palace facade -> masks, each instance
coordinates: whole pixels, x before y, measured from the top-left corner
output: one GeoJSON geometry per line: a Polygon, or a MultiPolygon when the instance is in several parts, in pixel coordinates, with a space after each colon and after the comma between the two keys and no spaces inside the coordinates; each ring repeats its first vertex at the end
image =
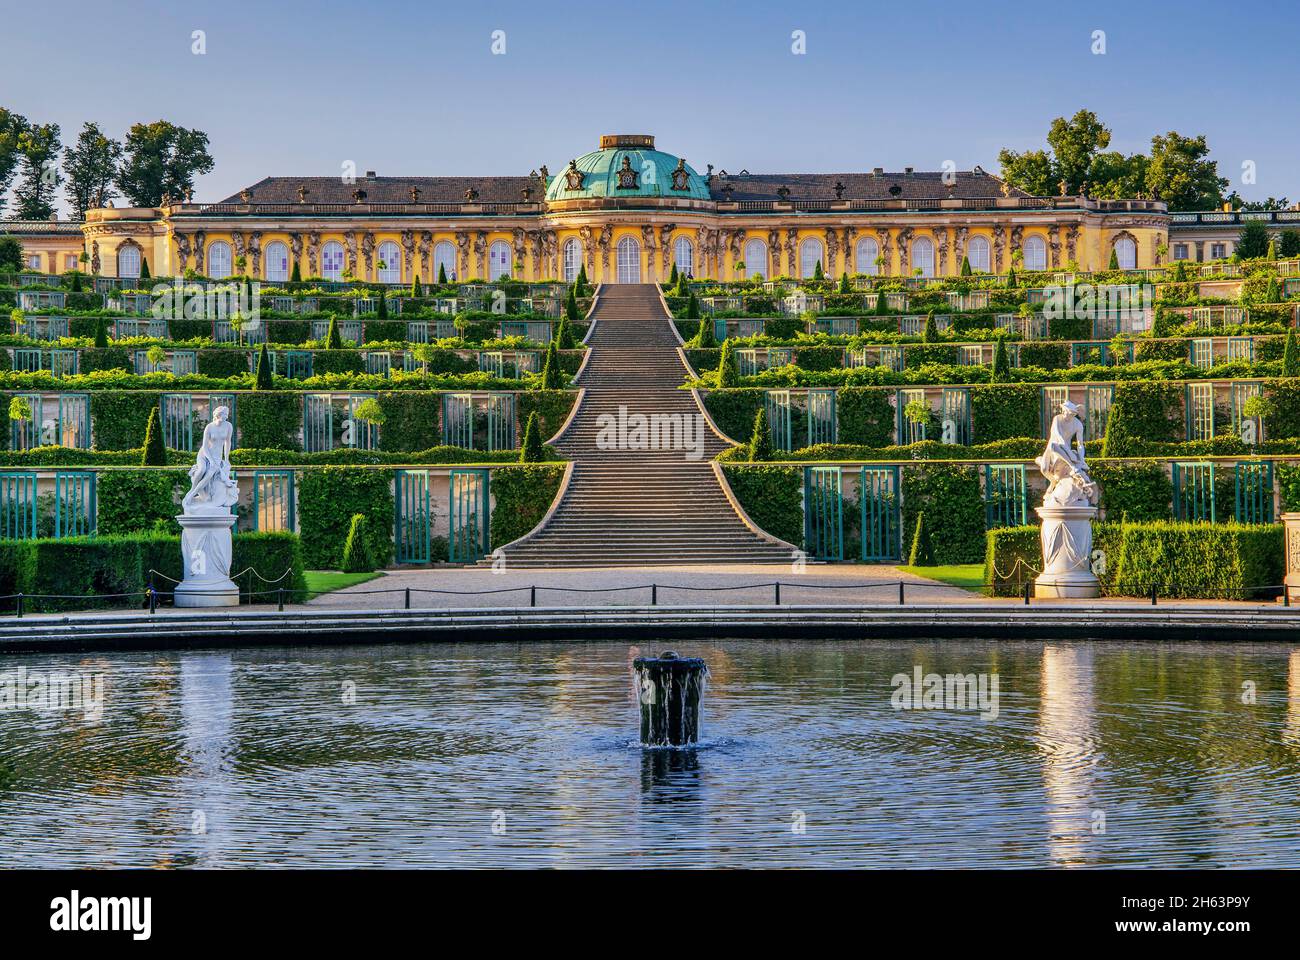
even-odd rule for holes
{"type": "Polygon", "coordinates": [[[682,158],[658,150],[649,135],[602,136],[598,149],[571,161],[556,175],[544,167],[525,176],[391,177],[370,173],[355,178],[269,177],[216,204],[165,201],[160,208],[91,209],[83,227],[91,272],[120,277],[138,276],[145,258],[153,276],[178,275],[189,269],[216,279],[241,272],[268,281],[288,281],[296,264],[301,277],[408,284],[417,276],[423,281],[513,278],[573,280],[584,265],[590,282],[651,282],[666,279],[674,266],[696,278],[811,277],[819,263],[827,275],[943,276],[959,273],[964,256],[976,271],[1003,273],[1015,262],[1022,270],[1105,270],[1114,252],[1121,268],[1157,267],[1168,255],[1170,217],[1163,202],[1144,200],[1095,200],[1080,196],[1034,197],[984,171],[900,172],[761,174],[708,169],[703,176],[682,158]]]}

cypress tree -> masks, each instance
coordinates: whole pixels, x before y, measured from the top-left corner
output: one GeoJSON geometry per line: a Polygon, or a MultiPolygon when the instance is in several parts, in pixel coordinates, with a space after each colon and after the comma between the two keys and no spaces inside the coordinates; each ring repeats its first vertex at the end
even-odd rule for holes
{"type": "Polygon", "coordinates": [[[375,566],[370,554],[368,543],[368,527],[366,514],[357,513],[352,515],[343,550],[341,570],[346,573],[366,573],[373,572],[375,566]]]}
{"type": "Polygon", "coordinates": [[[763,462],[771,459],[772,455],[770,428],[765,406],[759,408],[755,416],[753,430],[749,444],[748,457],[748,462],[763,462]]]}
{"type": "Polygon", "coordinates": [[[1283,352],[1282,377],[1300,377],[1300,346],[1298,348],[1294,326],[1288,329],[1283,352]]]}
{"type": "Polygon", "coordinates": [[[922,510],[918,515],[908,559],[908,566],[930,566],[934,564],[934,549],[930,526],[926,521],[926,514],[922,510]]]}
{"type": "Polygon", "coordinates": [[[301,276],[301,272],[299,263],[295,261],[292,268],[290,280],[291,284],[300,284],[302,279],[301,276]]]}
{"type": "Polygon", "coordinates": [[[1010,266],[1007,279],[1007,288],[1017,288],[1017,280],[1014,266],[1010,266]]]}
{"type": "Polygon", "coordinates": [[[576,287],[576,283],[570,286],[565,308],[567,320],[572,323],[578,322],[579,318],[579,309],[577,304],[576,287]]]}
{"type": "Polygon", "coordinates": [[[922,336],[922,342],[927,344],[939,342],[939,334],[933,310],[927,312],[927,314],[922,336]]]}
{"type": "Polygon", "coordinates": [[[256,368],[255,385],[255,390],[269,390],[273,389],[272,373],[267,346],[265,342],[260,347],[256,368]]]}
{"type": "Polygon", "coordinates": [[[960,273],[961,276],[972,276],[972,269],[968,257],[963,255],[961,264],[960,273]]]}
{"type": "Polygon", "coordinates": [[[739,375],[734,353],[733,340],[727,339],[722,344],[718,376],[718,385],[720,389],[739,386],[739,375]]]}
{"type": "Polygon", "coordinates": [[[1112,247],[1108,264],[1108,270],[1114,271],[1119,270],[1119,264],[1117,256],[1117,251],[1112,247]]]}
{"type": "Polygon", "coordinates": [[[579,273],[576,282],[578,292],[577,297],[585,297],[588,292],[588,280],[584,263],[580,267],[579,273]]]}
{"type": "Polygon", "coordinates": [[[548,345],[543,369],[541,389],[558,390],[563,388],[558,352],[553,339],[548,345]]]}
{"type": "Polygon", "coordinates": [[[342,349],[342,342],[336,318],[332,316],[331,317],[327,331],[325,349],[335,350],[342,349]]]}
{"type": "Polygon", "coordinates": [[[1174,278],[1174,282],[1186,282],[1188,278],[1185,261],[1181,260],[1175,261],[1174,278]]]}
{"type": "Polygon", "coordinates": [[[715,333],[713,320],[701,319],[696,335],[690,341],[689,345],[697,348],[706,349],[716,348],[718,344],[715,333]]]}
{"type": "Polygon", "coordinates": [[[674,261],[668,282],[670,287],[675,287],[679,282],[679,277],[676,264],[674,261]]]}
{"type": "Polygon", "coordinates": [[[700,319],[699,305],[695,294],[692,290],[689,295],[686,312],[686,319],[700,319]]]}
{"type": "Polygon", "coordinates": [[[1265,293],[1265,302],[1271,304],[1280,302],[1282,298],[1277,277],[1275,276],[1270,276],[1268,282],[1265,293]]]}
{"type": "Polygon", "coordinates": [[[439,267],[437,282],[440,285],[445,285],[449,282],[446,274],[445,263],[441,263],[439,267]]]}
{"type": "Polygon", "coordinates": [[[1278,260],[1278,251],[1276,238],[1270,238],[1267,249],[1266,256],[1269,260],[1278,260]]]}
{"type": "Polygon", "coordinates": [[[839,286],[839,293],[844,294],[852,294],[852,288],[846,269],[842,274],[839,286]]]}
{"type": "Polygon", "coordinates": [[[145,435],[141,462],[141,466],[165,466],[167,462],[166,450],[163,440],[159,410],[156,406],[151,409],[145,435]]]}
{"type": "Polygon", "coordinates": [[[150,279],[151,275],[148,262],[147,257],[143,257],[141,263],[141,271],[139,279],[144,280],[150,279]]]}
{"type": "Polygon", "coordinates": [[[884,291],[877,292],[874,311],[876,315],[886,315],[889,311],[884,291]]]}
{"type": "Polygon", "coordinates": [[[379,320],[385,320],[388,318],[387,295],[386,289],[381,289],[377,313],[379,320]]]}
{"type": "Polygon", "coordinates": [[[821,262],[819,259],[816,263],[812,279],[816,282],[823,281],[825,278],[821,262]]]}
{"type": "Polygon", "coordinates": [[[79,271],[72,274],[71,291],[74,292],[81,292],[83,288],[82,285],[82,275],[79,271]]]}
{"type": "Polygon", "coordinates": [[[423,290],[421,281],[418,275],[413,279],[411,293],[412,298],[418,299],[423,297],[423,290]]]}
{"type": "Polygon", "coordinates": [[[1008,381],[1010,377],[1010,366],[1008,348],[1004,337],[999,337],[996,342],[991,377],[991,381],[995,383],[1008,381]]]}
{"type": "Polygon", "coordinates": [[[540,433],[540,427],[537,412],[531,411],[528,418],[521,447],[520,458],[520,463],[534,463],[543,461],[545,456],[544,448],[540,433]]]}
{"type": "Polygon", "coordinates": [[[106,317],[100,316],[96,318],[94,338],[94,346],[98,349],[106,349],[108,346],[107,326],[108,322],[106,317]]]}

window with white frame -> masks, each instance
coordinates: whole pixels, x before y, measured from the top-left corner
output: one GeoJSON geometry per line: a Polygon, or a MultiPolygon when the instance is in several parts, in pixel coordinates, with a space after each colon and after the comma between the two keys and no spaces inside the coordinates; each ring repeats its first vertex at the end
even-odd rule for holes
{"type": "Polygon", "coordinates": [[[78,267],[78,256],[74,254],[65,255],[64,262],[64,270],[76,270],[78,267]]]}
{"type": "Polygon", "coordinates": [[[1045,241],[1039,236],[1030,236],[1025,239],[1022,246],[1023,260],[1023,268],[1027,271],[1043,271],[1047,269],[1047,250],[1045,241]]]}
{"type": "Polygon", "coordinates": [[[264,256],[266,279],[270,281],[287,282],[291,274],[289,262],[289,253],[287,245],[280,241],[273,241],[265,247],[264,256]]]}
{"type": "Polygon", "coordinates": [[[757,239],[751,239],[745,244],[743,256],[744,260],[746,277],[750,278],[761,275],[766,277],[768,272],[767,259],[767,246],[764,241],[757,239]]]}
{"type": "Polygon", "coordinates": [[[338,281],[342,279],[344,268],[344,247],[336,241],[329,241],[323,246],[321,257],[322,276],[327,280],[338,281]]]}
{"type": "Polygon", "coordinates": [[[39,271],[40,269],[40,254],[32,254],[27,257],[27,261],[26,265],[28,269],[39,271]]]}
{"type": "Polygon", "coordinates": [[[401,252],[399,246],[391,241],[385,241],[379,245],[377,252],[376,270],[378,282],[389,284],[398,284],[402,282],[401,273],[401,252]]]}
{"type": "Polygon", "coordinates": [[[879,266],[876,262],[879,256],[879,245],[875,239],[867,238],[858,239],[855,250],[855,265],[857,273],[873,276],[878,274],[879,266]]]}
{"type": "Polygon", "coordinates": [[[988,239],[982,236],[970,237],[967,247],[966,258],[972,271],[990,272],[990,245],[988,239]]]}
{"type": "Polygon", "coordinates": [[[687,236],[680,236],[675,239],[673,246],[675,264],[679,274],[685,273],[689,276],[693,276],[693,244],[687,236]]]}
{"type": "Polygon", "coordinates": [[[511,249],[508,243],[499,240],[493,242],[489,248],[489,279],[494,281],[503,277],[509,277],[511,273],[511,249]]]}
{"type": "Polygon", "coordinates": [[[435,282],[444,274],[448,280],[454,280],[456,276],[456,248],[451,242],[443,240],[437,243],[434,248],[433,271],[433,278],[435,282]]]}
{"type": "Polygon", "coordinates": [[[934,245],[930,239],[925,237],[919,237],[914,240],[912,247],[912,263],[913,273],[919,268],[921,277],[933,277],[935,273],[934,245]]]}
{"type": "Polygon", "coordinates": [[[1183,243],[1178,243],[1173,245],[1173,259],[1178,260],[1185,260],[1189,259],[1189,248],[1187,244],[1183,243]]]}
{"type": "Polygon", "coordinates": [[[1127,237],[1120,237],[1115,241],[1114,248],[1119,268],[1125,270],[1136,269],[1136,245],[1134,239],[1127,237]]]}
{"type": "Polygon", "coordinates": [[[824,263],[823,245],[819,239],[810,237],[803,240],[800,245],[800,276],[805,279],[815,276],[817,265],[824,263]]]}
{"type": "Polygon", "coordinates": [[[224,241],[215,241],[209,245],[207,258],[208,262],[208,275],[214,279],[223,279],[230,276],[232,272],[232,258],[230,245],[224,241]]]}
{"type": "Polygon", "coordinates": [[[119,248],[117,254],[117,277],[132,278],[139,278],[141,271],[141,257],[139,248],[132,245],[126,245],[119,248]]]}
{"type": "Polygon", "coordinates": [[[576,281],[581,270],[582,248],[580,241],[576,238],[570,238],[563,244],[563,281],[571,283],[576,281]]]}
{"type": "Polygon", "coordinates": [[[1212,243],[1210,249],[1210,254],[1211,258],[1216,260],[1226,258],[1227,254],[1227,248],[1225,243],[1212,243]]]}

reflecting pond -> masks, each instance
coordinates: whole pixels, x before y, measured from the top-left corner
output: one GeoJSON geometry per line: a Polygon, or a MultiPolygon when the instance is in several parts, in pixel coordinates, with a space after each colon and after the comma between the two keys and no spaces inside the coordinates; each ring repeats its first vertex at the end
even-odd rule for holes
{"type": "Polygon", "coordinates": [[[682,866],[1300,866],[1300,649],[1279,645],[721,641],[709,643],[442,644],[7,657],[0,665],[0,866],[651,867],[682,866]],[[640,748],[631,660],[670,646],[708,661],[711,672],[698,750],[640,748]],[[963,703],[949,676],[984,682],[985,701],[963,703]],[[897,693],[918,671],[930,693],[929,674],[941,675],[936,697],[897,693]],[[85,685],[61,690],[75,697],[50,709],[60,675],[85,685]]]}

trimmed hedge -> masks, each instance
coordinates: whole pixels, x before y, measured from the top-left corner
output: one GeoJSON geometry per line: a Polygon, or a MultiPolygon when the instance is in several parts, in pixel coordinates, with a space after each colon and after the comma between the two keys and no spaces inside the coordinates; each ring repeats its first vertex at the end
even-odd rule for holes
{"type": "Polygon", "coordinates": [[[756,525],[773,536],[799,546],[804,544],[804,523],[802,505],[802,468],[793,466],[763,466],[743,467],[727,465],[723,467],[725,475],[739,503],[756,525]]]}
{"type": "Polygon", "coordinates": [[[239,434],[239,446],[247,448],[262,448],[300,450],[299,429],[302,422],[302,395],[270,392],[256,392],[239,395],[236,401],[235,417],[239,434]]]}
{"type": "Polygon", "coordinates": [[[428,449],[440,445],[442,441],[441,421],[442,409],[442,394],[404,391],[378,394],[377,399],[385,418],[379,437],[379,449],[385,452],[411,452],[428,449]]]}
{"type": "Polygon", "coordinates": [[[343,550],[353,514],[366,514],[369,556],[378,567],[387,566],[393,555],[394,501],[392,471],[339,466],[330,466],[306,472],[301,477],[298,508],[300,528],[303,532],[302,545],[303,561],[309,569],[340,569],[343,550]]]}
{"type": "Polygon", "coordinates": [[[91,392],[90,397],[90,413],[93,425],[93,447],[97,450],[123,450],[141,447],[151,412],[159,407],[162,392],[158,391],[113,391],[91,392]]]}
{"type": "Polygon", "coordinates": [[[1116,384],[1102,450],[1102,458],[1139,455],[1143,452],[1142,443],[1174,442],[1184,439],[1185,429],[1183,409],[1184,391],[1182,385],[1151,381],[1130,381],[1116,384]]]}
{"type": "Polygon", "coordinates": [[[530,464],[493,469],[489,485],[493,500],[490,524],[490,541],[493,550],[515,540],[531,531],[541,520],[555,499],[565,469],[563,465],[543,465],[530,464]]]}
{"type": "Polygon", "coordinates": [[[935,565],[978,563],[984,557],[986,512],[978,468],[943,464],[919,464],[905,467],[902,472],[903,528],[907,532],[915,529],[918,514],[923,512],[932,519],[931,534],[935,565]]]}
{"type": "Polygon", "coordinates": [[[1018,438],[1037,437],[1040,431],[1040,392],[1037,386],[1022,384],[978,385],[970,389],[971,414],[974,437],[980,443],[1018,438]]]}
{"type": "Polygon", "coordinates": [[[97,533],[102,536],[128,534],[152,529],[158,520],[172,522],[180,512],[180,500],[189,487],[186,471],[141,470],[137,471],[106,471],[98,474],[96,482],[97,516],[97,533]]]}
{"type": "Polygon", "coordinates": [[[837,398],[838,438],[841,444],[861,444],[867,446],[887,446],[892,443],[895,423],[895,409],[889,392],[865,388],[845,387],[840,389],[837,398]]]}
{"type": "Polygon", "coordinates": [[[517,394],[516,409],[516,416],[518,424],[526,424],[531,413],[536,412],[540,421],[542,441],[547,441],[558,431],[568,417],[577,397],[577,392],[564,390],[547,390],[537,389],[517,394]]]}

